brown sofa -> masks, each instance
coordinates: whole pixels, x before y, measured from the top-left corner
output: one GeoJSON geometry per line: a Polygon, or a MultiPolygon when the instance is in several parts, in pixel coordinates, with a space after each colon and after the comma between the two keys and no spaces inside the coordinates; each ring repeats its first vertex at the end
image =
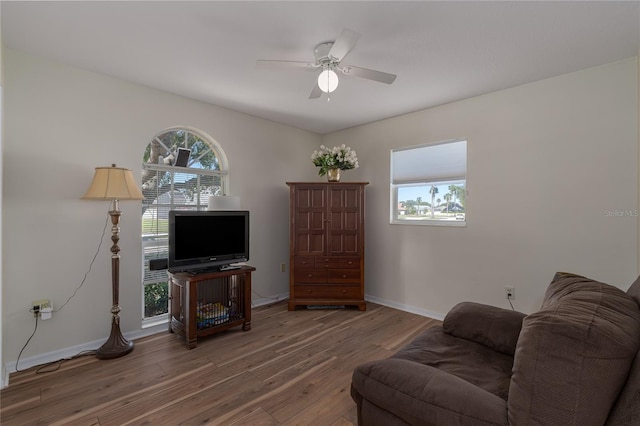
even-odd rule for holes
{"type": "Polygon", "coordinates": [[[548,287],[541,310],[529,315],[480,304],[464,302],[456,306],[447,314],[442,326],[429,328],[391,358],[362,364],[353,373],[351,394],[357,405],[358,425],[580,425],[640,425],[640,276],[626,293],[615,287],[572,274],[558,273],[548,287]]]}

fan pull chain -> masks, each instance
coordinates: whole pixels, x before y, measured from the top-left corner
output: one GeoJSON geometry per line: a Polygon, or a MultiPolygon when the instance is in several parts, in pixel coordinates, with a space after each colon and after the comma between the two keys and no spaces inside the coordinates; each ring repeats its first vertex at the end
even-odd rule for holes
{"type": "MultiPolygon", "coordinates": [[[[327,74],[327,90],[331,90],[329,89],[330,85],[330,75],[328,71],[327,74]]],[[[330,93],[331,92],[327,91],[327,102],[331,101],[330,100],[330,93]]],[[[327,66],[327,70],[330,70],[330,68],[328,64],[327,66]]]]}

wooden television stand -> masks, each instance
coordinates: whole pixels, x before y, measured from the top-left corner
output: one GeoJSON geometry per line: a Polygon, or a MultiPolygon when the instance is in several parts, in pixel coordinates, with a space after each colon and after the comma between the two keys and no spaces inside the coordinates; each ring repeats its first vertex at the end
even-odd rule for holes
{"type": "Polygon", "coordinates": [[[236,269],[217,271],[207,271],[193,274],[187,272],[169,273],[170,303],[169,331],[185,336],[187,348],[191,349],[197,347],[197,338],[217,333],[236,326],[242,326],[243,331],[251,330],[251,273],[255,268],[244,265],[236,269]]]}

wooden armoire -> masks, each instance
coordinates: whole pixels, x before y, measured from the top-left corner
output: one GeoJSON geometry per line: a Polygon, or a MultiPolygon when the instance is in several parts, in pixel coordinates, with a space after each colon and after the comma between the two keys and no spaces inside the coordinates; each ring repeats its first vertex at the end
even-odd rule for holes
{"type": "Polygon", "coordinates": [[[366,182],[311,183],[307,182],[286,182],[290,189],[290,296],[287,309],[292,310],[301,305],[318,305],[331,306],[356,305],[360,311],[366,309],[364,298],[364,222],[365,188],[366,182]]]}

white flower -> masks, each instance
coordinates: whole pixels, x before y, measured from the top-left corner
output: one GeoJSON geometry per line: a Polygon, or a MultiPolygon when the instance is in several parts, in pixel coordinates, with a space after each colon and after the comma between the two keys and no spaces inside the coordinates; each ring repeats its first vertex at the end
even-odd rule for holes
{"type": "Polygon", "coordinates": [[[330,149],[323,145],[320,146],[320,151],[314,150],[311,156],[312,162],[318,167],[320,167],[319,174],[322,175],[326,174],[327,170],[333,168],[337,168],[341,170],[347,170],[357,168],[359,167],[357,156],[355,151],[343,144],[340,146],[335,146],[330,149]]]}

